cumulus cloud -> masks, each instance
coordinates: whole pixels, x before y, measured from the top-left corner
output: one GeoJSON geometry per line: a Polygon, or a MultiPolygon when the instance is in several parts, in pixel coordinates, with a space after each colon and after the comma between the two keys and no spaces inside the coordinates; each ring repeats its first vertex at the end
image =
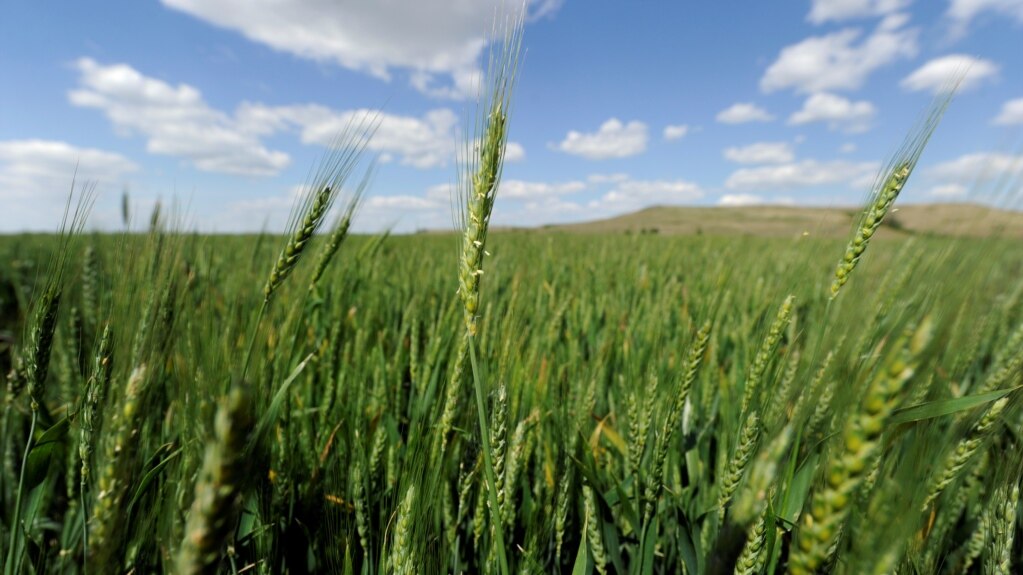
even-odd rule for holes
{"type": "Polygon", "coordinates": [[[880,165],[874,162],[851,162],[840,160],[828,161],[804,160],[799,162],[752,168],[743,168],[735,171],[727,178],[725,185],[728,189],[749,191],[762,190],[779,190],[841,184],[857,187],[867,178],[875,175],[880,165]]]}
{"type": "MultiPolygon", "coordinates": [[[[412,232],[421,229],[450,229],[453,224],[451,199],[445,190],[443,195],[428,192],[424,195],[408,194],[374,194],[365,198],[359,207],[352,228],[359,233],[379,233],[385,230],[392,230],[399,233],[412,232]]],[[[304,186],[296,186],[285,194],[236,201],[226,206],[224,213],[218,215],[215,221],[208,222],[207,227],[222,232],[232,232],[251,231],[251,222],[267,222],[268,229],[282,229],[286,222],[286,218],[295,200],[295,194],[302,190],[304,186]]]]}
{"type": "Polygon", "coordinates": [[[564,0],[534,0],[529,4],[530,11],[527,17],[527,21],[534,21],[546,18],[551,17],[557,13],[564,3],[564,0]]]}
{"type": "Polygon", "coordinates": [[[102,189],[124,185],[126,175],[137,170],[139,166],[120,154],[92,148],[77,147],[62,141],[38,140],[0,141],[0,202],[4,207],[4,218],[0,219],[0,231],[5,232],[28,230],[54,231],[59,226],[61,215],[73,181],[94,183],[102,189]]]}
{"type": "Polygon", "coordinates": [[[983,151],[969,153],[941,162],[921,168],[919,181],[923,182],[930,196],[941,199],[958,199],[973,198],[1018,208],[1020,194],[1023,190],[1019,185],[1023,179],[1023,154],[1015,154],[1000,152],[983,151]]]}
{"type": "Polygon", "coordinates": [[[431,199],[423,197],[410,195],[395,195],[393,196],[374,196],[367,199],[365,203],[366,207],[370,209],[379,208],[399,210],[417,210],[432,209],[438,207],[438,203],[431,199]]]}
{"type": "Polygon", "coordinates": [[[520,180],[509,180],[501,182],[497,197],[508,199],[529,199],[559,196],[577,193],[586,189],[586,184],[581,181],[573,181],[561,183],[533,182],[520,180]]]}
{"type": "MultiPolygon", "coordinates": [[[[599,219],[636,210],[653,205],[687,204],[704,196],[704,191],[695,183],[678,179],[650,180],[637,180],[625,174],[594,174],[584,179],[556,182],[507,179],[502,181],[498,194],[499,207],[495,212],[494,226],[534,226],[558,222],[599,219]]],[[[456,190],[454,184],[445,183],[428,187],[423,195],[382,196],[378,199],[369,198],[360,217],[362,229],[377,229],[394,223],[398,232],[425,228],[446,229],[451,226],[452,193],[456,190]]]]}
{"type": "MultiPolygon", "coordinates": [[[[585,190],[590,186],[585,182],[577,180],[556,183],[540,181],[530,181],[514,179],[501,179],[497,195],[499,201],[510,200],[518,201],[523,200],[535,200],[543,198],[550,198],[574,194],[585,190]]],[[[455,184],[447,183],[430,186],[426,192],[426,198],[436,202],[450,202],[457,190],[455,184]]]]}
{"type": "Polygon", "coordinates": [[[570,131],[566,136],[556,147],[560,151],[588,159],[595,160],[630,157],[643,153],[646,149],[648,138],[648,129],[644,123],[637,121],[631,121],[626,124],[615,118],[611,118],[602,124],[596,133],[583,133],[576,131],[570,131]]]}
{"type": "Polygon", "coordinates": [[[719,198],[717,204],[721,206],[733,207],[757,205],[765,204],[765,199],[761,196],[750,194],[725,194],[719,198]]]}
{"type": "MultiPolygon", "coordinates": [[[[140,135],[145,138],[147,152],[186,159],[201,171],[251,176],[271,176],[279,173],[291,163],[285,152],[269,150],[261,140],[286,131],[296,131],[302,143],[329,147],[345,128],[373,125],[375,129],[366,148],[380,154],[381,159],[423,169],[447,166],[455,159],[459,144],[458,115],[448,107],[431,110],[419,116],[392,114],[370,109],[340,110],[317,104],[271,106],[243,101],[232,115],[212,108],[204,100],[199,90],[186,84],[173,85],[144,75],[126,64],[103,65],[85,57],[76,63],[80,76],[80,87],[68,93],[74,105],[102,110],[115,129],[124,136],[140,135]]],[[[519,143],[509,141],[505,161],[514,162],[524,160],[525,150],[519,143]]]]}
{"type": "Polygon", "coordinates": [[[614,213],[621,213],[657,204],[675,204],[688,203],[703,197],[704,191],[698,184],[681,179],[637,180],[625,174],[595,174],[588,177],[586,181],[572,181],[561,183],[528,182],[512,181],[502,183],[500,194],[504,194],[507,199],[532,200],[534,206],[542,205],[549,200],[556,200],[560,209],[575,210],[570,205],[585,206],[595,218],[614,213]],[[585,191],[600,193],[597,198],[586,202],[570,202],[560,198],[564,196],[581,193],[585,191]]]}
{"type": "Polygon", "coordinates": [[[534,227],[543,225],[595,219],[601,217],[594,209],[581,202],[564,199],[558,196],[535,198],[502,205],[500,210],[494,213],[493,225],[501,227],[534,227]]]}
{"type": "MultiPolygon", "coordinates": [[[[514,179],[502,179],[497,195],[500,206],[495,212],[496,222],[500,225],[531,225],[550,222],[552,217],[582,206],[574,202],[561,199],[586,190],[590,187],[587,182],[577,180],[562,182],[529,181],[514,179]]],[[[409,210],[414,206],[422,211],[417,217],[424,219],[431,210],[439,214],[443,212],[450,214],[452,202],[456,191],[455,184],[446,183],[428,187],[422,201],[414,201],[412,196],[402,201],[398,208],[409,210]]],[[[386,205],[379,205],[381,213],[386,205]]]]}
{"type": "Polygon", "coordinates": [[[910,4],[910,0],[813,0],[810,12],[807,17],[808,21],[815,24],[820,24],[828,22],[838,22],[853,19],[883,16],[902,10],[910,4]]]}
{"type": "Polygon", "coordinates": [[[793,162],[795,155],[791,146],[785,142],[759,142],[741,147],[730,147],[724,150],[724,157],[733,162],[744,164],[779,164],[793,162]]]}
{"type": "Polygon", "coordinates": [[[724,207],[741,207],[763,205],[775,205],[790,206],[795,204],[795,200],[791,197],[779,196],[768,198],[754,194],[740,193],[738,194],[725,194],[718,198],[717,205],[724,207]]]}
{"type": "Polygon", "coordinates": [[[946,15],[950,23],[952,36],[956,38],[965,34],[973,20],[983,13],[992,13],[1015,20],[1019,23],[1023,23],[1023,0],[950,0],[946,15]]]}
{"type": "Polygon", "coordinates": [[[74,63],[79,75],[79,87],[69,93],[68,98],[73,105],[101,110],[118,131],[126,136],[140,135],[146,138],[146,148],[149,153],[185,158],[202,171],[255,176],[275,175],[290,164],[290,158],[286,153],[267,149],[255,134],[245,130],[236,119],[210,107],[197,89],[186,84],[172,85],[163,81],[145,76],[126,64],[103,65],[89,58],[83,58],[74,63]]]}
{"type": "Polygon", "coordinates": [[[907,90],[916,91],[930,91],[936,93],[948,90],[953,85],[952,80],[962,75],[959,85],[959,90],[966,90],[977,86],[986,81],[996,77],[1000,67],[991,61],[962,54],[953,54],[930,60],[901,81],[901,86],[907,90]]]}
{"type": "Polygon", "coordinates": [[[703,197],[705,192],[698,184],[681,179],[669,180],[635,180],[629,179],[617,183],[597,200],[590,202],[588,207],[603,215],[618,214],[636,210],[654,205],[686,204],[703,197]]]}
{"type": "MultiPolygon", "coordinates": [[[[495,216],[502,225],[538,225],[557,222],[591,220],[614,216],[655,205],[669,205],[688,204],[704,196],[702,188],[693,182],[677,179],[649,180],[634,180],[627,174],[594,174],[581,181],[558,183],[527,182],[522,185],[522,190],[529,190],[526,194],[518,193],[515,198],[505,195],[506,202],[495,216]],[[582,198],[572,196],[584,192],[588,195],[582,198]]],[[[503,184],[501,194],[506,191],[503,184]]]]}
{"type": "Polygon", "coordinates": [[[505,163],[514,163],[523,161],[525,158],[525,149],[520,143],[514,142],[507,142],[504,158],[505,163]]]}
{"type": "Polygon", "coordinates": [[[826,123],[829,129],[853,133],[863,132],[869,129],[872,120],[876,113],[875,107],[868,101],[853,101],[833,94],[820,92],[810,95],[804,103],[802,108],[791,115],[788,120],[788,124],[799,125],[817,122],[826,123]]]}
{"type": "MultiPolygon", "coordinates": [[[[391,2],[339,2],[335,0],[293,0],[285,3],[275,0],[163,0],[164,5],[214,25],[238,32],[250,40],[289,54],[319,62],[327,62],[389,80],[395,70],[407,71],[409,82],[415,89],[434,96],[460,98],[473,95],[478,84],[480,56],[487,47],[486,35],[498,10],[508,13],[515,6],[501,0],[422,0],[402,3],[400,7],[391,2]]],[[[558,10],[562,0],[532,0],[529,20],[550,16],[558,10]]]]}
{"type": "Polygon", "coordinates": [[[760,82],[761,89],[766,92],[790,89],[803,93],[859,89],[874,71],[895,61],[914,57],[918,50],[917,42],[918,30],[905,27],[909,18],[902,14],[892,14],[885,17],[870,35],[862,39],[862,30],[854,28],[847,28],[826,35],[810,37],[793,45],[783,48],[776,60],[768,67],[760,82]]]}
{"type": "Polygon", "coordinates": [[[368,198],[361,207],[354,226],[356,231],[377,232],[388,228],[398,232],[408,232],[426,229],[436,230],[443,229],[451,229],[453,225],[452,207],[448,200],[438,200],[428,197],[410,194],[400,194],[396,195],[379,195],[368,198]]]}
{"type": "Polygon", "coordinates": [[[1023,97],[1005,102],[1002,107],[1000,114],[992,122],[1000,125],[1023,124],[1023,97]]]}
{"type": "Polygon", "coordinates": [[[595,185],[602,185],[612,183],[618,183],[626,181],[630,179],[628,174],[618,172],[620,173],[602,174],[592,174],[587,177],[587,183],[595,185]]]}
{"type": "Polygon", "coordinates": [[[929,195],[934,197],[947,199],[950,198],[957,198],[966,196],[967,192],[966,186],[958,183],[950,183],[935,186],[929,190],[929,195]]]}
{"type": "Polygon", "coordinates": [[[0,141],[0,194],[11,200],[64,198],[67,194],[73,178],[81,181],[116,182],[128,173],[137,170],[137,166],[121,154],[90,148],[77,147],[62,141],[34,140],[0,141]]]}
{"type": "MultiPolygon", "coordinates": [[[[456,128],[459,118],[452,110],[443,108],[429,111],[420,117],[389,114],[369,109],[339,110],[316,104],[271,107],[258,104],[243,104],[239,109],[239,117],[243,119],[245,125],[260,126],[269,131],[297,129],[303,143],[329,146],[341,131],[348,126],[374,124],[376,128],[367,147],[373,151],[398,157],[400,164],[421,168],[432,168],[446,165],[454,159],[457,149],[456,128]]],[[[521,158],[521,145],[512,151],[521,158]]]]}
{"type": "Polygon", "coordinates": [[[930,178],[968,184],[976,182],[992,181],[1003,177],[1023,175],[1023,155],[1017,155],[995,152],[977,152],[963,155],[957,158],[928,167],[924,173],[930,178]]]}
{"type": "MultiPolygon", "coordinates": [[[[553,223],[599,219],[638,210],[653,205],[688,204],[705,196],[704,191],[698,184],[679,179],[639,180],[623,173],[592,174],[584,179],[564,181],[550,181],[506,179],[501,182],[493,223],[498,226],[535,226],[553,223]]],[[[428,187],[423,195],[395,196],[375,202],[370,216],[360,215],[360,219],[367,220],[362,229],[378,229],[383,225],[397,223],[396,231],[407,231],[424,228],[446,229],[451,226],[452,193],[456,188],[451,182],[428,187]]]]}
{"type": "Polygon", "coordinates": [[[743,103],[737,103],[723,110],[716,115],[716,120],[721,123],[730,124],[739,124],[753,122],[768,122],[773,120],[775,117],[762,108],[750,102],[743,103]]]}
{"type": "Polygon", "coordinates": [[[678,140],[686,136],[689,131],[689,125],[669,125],[664,128],[663,133],[663,138],[668,141],[678,140]]]}

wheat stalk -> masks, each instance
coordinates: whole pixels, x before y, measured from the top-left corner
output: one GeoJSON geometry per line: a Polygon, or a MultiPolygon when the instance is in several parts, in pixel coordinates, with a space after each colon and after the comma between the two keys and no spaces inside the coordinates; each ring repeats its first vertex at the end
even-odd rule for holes
{"type": "Polygon", "coordinates": [[[734,571],[735,575],[754,575],[760,572],[761,567],[765,560],[766,526],[766,519],[762,515],[753,525],[749,530],[746,542],[736,564],[734,571]]]}
{"type": "Polygon", "coordinates": [[[355,213],[361,204],[372,177],[373,169],[369,168],[339,217],[329,237],[322,247],[319,256],[310,284],[309,290],[313,291],[325,272],[330,263],[348,236],[355,213]]]}
{"type": "Polygon", "coordinates": [[[894,156],[875,184],[866,208],[858,224],[852,240],[848,244],[842,258],[837,264],[830,288],[830,299],[835,299],[857,266],[872,238],[880,226],[911,175],[921,156],[925,147],[941,119],[955,92],[954,88],[958,83],[957,79],[953,84],[953,89],[946,91],[935,100],[925,118],[904,142],[901,148],[894,156]]]}
{"type": "Polygon", "coordinates": [[[746,418],[741,429],[733,454],[728,463],[719,485],[719,492],[717,505],[719,512],[723,514],[725,509],[738,486],[750,462],[758,444],[761,431],[760,419],[757,411],[752,411],[746,418]]]}
{"type": "MultiPolygon", "coordinates": [[[[92,456],[95,440],[94,434],[97,427],[96,417],[110,384],[113,365],[112,351],[113,347],[113,335],[108,323],[104,329],[95,359],[91,376],[86,386],[85,398],[81,410],[80,438],[78,452],[81,463],[80,470],[80,495],[82,504],[87,507],[86,498],[86,493],[91,471],[92,456]]],[[[84,551],[88,554],[88,529],[87,527],[82,530],[84,551]]],[[[83,512],[83,521],[87,515],[83,512]]]]}
{"type": "Polygon", "coordinates": [[[13,573],[20,569],[21,556],[17,554],[18,540],[21,533],[20,521],[25,474],[33,444],[35,431],[43,398],[57,322],[65,272],[94,200],[95,184],[86,184],[80,194],[74,212],[70,209],[74,199],[75,183],[73,179],[58,236],[58,250],[50,262],[41,298],[35,305],[29,338],[30,344],[16,364],[9,387],[12,392],[7,401],[12,401],[20,386],[27,384],[31,414],[30,425],[19,474],[13,514],[9,526],[10,533],[7,557],[5,564],[5,575],[13,573]]]}
{"type": "Polygon", "coordinates": [[[413,575],[418,572],[421,567],[415,552],[412,539],[413,518],[416,502],[416,488],[414,484],[407,488],[398,511],[394,536],[392,556],[392,571],[398,575],[413,575]]]}
{"type": "Polygon", "coordinates": [[[1008,398],[1002,398],[989,406],[985,413],[964,439],[960,440],[953,451],[946,457],[937,474],[933,480],[922,505],[924,512],[959,475],[963,469],[973,458],[985,440],[991,433],[1008,404],[1008,398]]]}
{"type": "Polygon", "coordinates": [[[783,302],[769,328],[768,333],[762,342],[746,380],[741,407],[741,413],[747,414],[759,388],[762,380],[772,357],[791,318],[794,302],[794,296],[789,295],[783,302]]]}
{"type": "Polygon", "coordinates": [[[124,543],[122,532],[125,526],[121,519],[125,497],[138,448],[138,418],[148,381],[147,367],[143,364],[133,370],[124,389],[124,395],[116,415],[110,422],[113,426],[109,431],[102,461],[103,465],[96,484],[97,491],[89,527],[89,539],[91,543],[87,560],[93,570],[101,570],[121,562],[119,555],[124,543]]]}
{"type": "Polygon", "coordinates": [[[989,524],[990,534],[987,552],[983,566],[983,575],[1009,575],[1014,572],[1012,568],[1012,552],[1016,529],[1017,508],[1020,496],[1020,490],[1018,485],[1000,487],[995,493],[991,503],[994,507],[989,524]]]}
{"type": "Polygon", "coordinates": [[[585,534],[596,569],[602,575],[607,575],[607,554],[600,526],[601,521],[593,489],[587,485],[583,485],[583,492],[585,515],[585,534]]]}
{"type": "Polygon", "coordinates": [[[195,495],[188,517],[185,537],[177,557],[177,574],[216,574],[224,550],[231,540],[240,508],[243,489],[250,480],[247,461],[244,454],[249,435],[255,426],[252,395],[248,384],[240,383],[235,385],[218,410],[215,423],[215,438],[207,448],[200,475],[195,487],[195,495]]]}
{"type": "Polygon", "coordinates": [[[918,358],[930,339],[932,326],[930,320],[926,320],[910,335],[905,335],[893,346],[895,351],[869,383],[859,410],[852,413],[842,433],[840,446],[827,462],[824,489],[817,490],[812,497],[809,512],[805,514],[790,548],[788,571],[791,575],[809,575],[819,568],[832,553],[857,491],[871,470],[887,420],[897,404],[901,390],[914,374],[918,358]]]}

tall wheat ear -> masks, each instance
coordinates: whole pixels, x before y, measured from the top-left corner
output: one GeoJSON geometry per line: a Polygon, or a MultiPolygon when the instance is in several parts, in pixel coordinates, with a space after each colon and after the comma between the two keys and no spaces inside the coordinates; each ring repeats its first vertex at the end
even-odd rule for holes
{"type": "Polygon", "coordinates": [[[962,73],[952,78],[945,90],[935,99],[922,121],[909,134],[899,149],[891,158],[874,183],[863,213],[841,259],[837,264],[830,288],[830,299],[836,298],[857,266],[871,240],[908,181],[926,146],[945,113],[962,78],[962,73]]]}

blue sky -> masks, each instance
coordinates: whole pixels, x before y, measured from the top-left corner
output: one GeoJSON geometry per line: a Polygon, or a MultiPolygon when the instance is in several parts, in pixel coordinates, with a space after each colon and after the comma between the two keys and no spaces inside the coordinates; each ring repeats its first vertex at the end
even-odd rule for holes
{"type": "MultiPolygon", "coordinates": [[[[1016,187],[1023,172],[1023,0],[850,0],[674,2],[666,0],[531,0],[524,37],[525,55],[514,100],[509,156],[493,221],[503,225],[532,225],[606,217],[657,204],[739,205],[746,204],[853,205],[862,200],[883,163],[956,70],[968,70],[959,93],[904,194],[905,201],[992,201],[1008,176],[1016,187]]],[[[359,219],[359,230],[440,228],[452,225],[449,187],[455,181],[462,120],[473,112],[474,83],[498,0],[204,0],[5,2],[0,24],[0,232],[56,229],[73,176],[96,182],[99,196],[90,225],[99,229],[119,226],[121,190],[128,189],[136,211],[147,211],[157,199],[185,206],[190,223],[206,231],[241,231],[283,226],[296,193],[336,132],[354,116],[381,109],[380,126],[369,148],[379,164],[359,219]]]]}

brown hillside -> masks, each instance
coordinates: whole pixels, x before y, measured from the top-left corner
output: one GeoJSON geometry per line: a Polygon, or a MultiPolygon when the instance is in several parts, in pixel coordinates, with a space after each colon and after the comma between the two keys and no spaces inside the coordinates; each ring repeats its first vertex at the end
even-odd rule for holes
{"type": "MultiPolygon", "coordinates": [[[[847,237],[861,212],[855,208],[807,208],[784,206],[715,207],[678,207],[656,206],[613,218],[573,224],[548,226],[544,230],[574,233],[649,233],[691,235],[740,235],[786,237],[806,233],[819,237],[847,237]]],[[[1023,237],[1023,212],[1006,211],[972,204],[919,204],[899,207],[886,217],[882,234],[919,235],[990,236],[1023,237]]]]}

